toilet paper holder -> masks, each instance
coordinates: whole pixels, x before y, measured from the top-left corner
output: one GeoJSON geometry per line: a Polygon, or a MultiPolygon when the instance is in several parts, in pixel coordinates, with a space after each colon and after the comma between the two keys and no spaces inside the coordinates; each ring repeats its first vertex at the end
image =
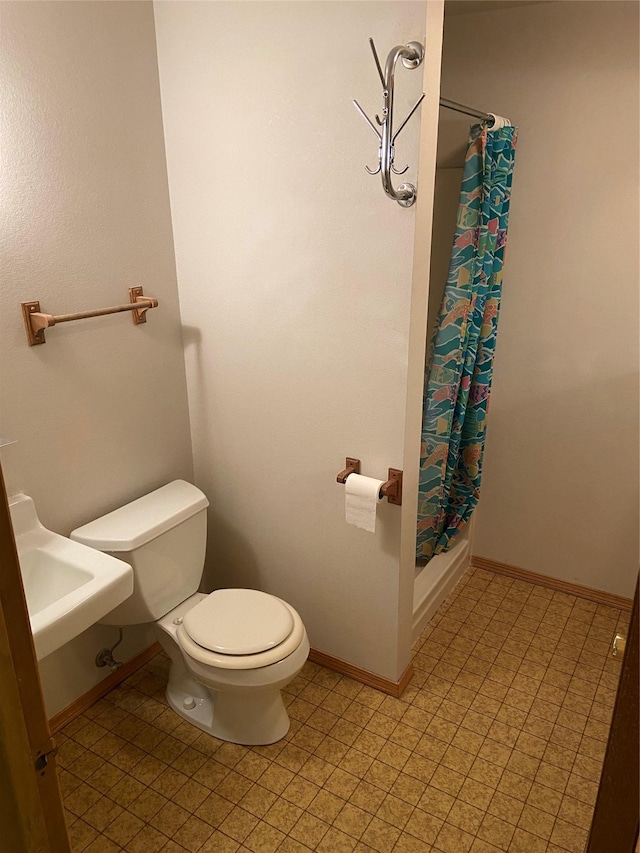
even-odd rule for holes
{"type": "MultiPolygon", "coordinates": [[[[388,468],[388,478],[383,484],[380,489],[381,496],[386,497],[389,503],[398,506],[402,506],[402,495],[403,471],[399,469],[388,468]]],[[[345,469],[338,474],[336,479],[338,483],[344,484],[349,476],[354,473],[361,474],[361,463],[359,459],[351,457],[346,457],[345,464],[345,469]]]]}

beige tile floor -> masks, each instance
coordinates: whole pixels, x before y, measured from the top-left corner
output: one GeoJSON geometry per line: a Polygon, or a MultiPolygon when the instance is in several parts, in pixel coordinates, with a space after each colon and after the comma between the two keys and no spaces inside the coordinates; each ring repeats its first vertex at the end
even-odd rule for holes
{"type": "Polygon", "coordinates": [[[221,742],[186,723],[168,708],[163,693],[168,661],[161,654],[65,728],[58,738],[61,782],[74,851],[148,853],[162,851],[282,853],[315,850],[325,853],[430,853],[495,853],[583,853],[607,740],[620,663],[609,654],[615,629],[626,628],[628,616],[617,610],[485,571],[473,570],[466,574],[414,646],[415,677],[399,700],[309,662],[285,695],[293,725],[285,740],[271,746],[249,748],[221,742]]]}

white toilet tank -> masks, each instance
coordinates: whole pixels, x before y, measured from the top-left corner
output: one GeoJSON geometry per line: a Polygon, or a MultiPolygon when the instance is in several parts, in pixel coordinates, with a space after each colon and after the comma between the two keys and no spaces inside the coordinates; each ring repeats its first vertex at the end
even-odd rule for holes
{"type": "Polygon", "coordinates": [[[176,480],[73,531],[69,538],[117,557],[133,566],[134,588],[131,596],[99,621],[103,624],[122,626],[156,621],[197,591],[202,576],[206,542],[206,510],[209,501],[198,488],[183,480],[176,480]]]}

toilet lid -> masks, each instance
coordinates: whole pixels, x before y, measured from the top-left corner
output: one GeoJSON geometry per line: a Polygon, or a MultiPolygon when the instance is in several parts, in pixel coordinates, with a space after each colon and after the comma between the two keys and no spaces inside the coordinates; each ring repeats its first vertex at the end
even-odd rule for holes
{"type": "Polygon", "coordinates": [[[196,643],[205,649],[227,655],[239,655],[256,654],[278,646],[291,634],[294,624],[290,610],[277,598],[257,590],[243,589],[221,589],[213,592],[184,615],[183,626],[188,636],[196,643]]]}

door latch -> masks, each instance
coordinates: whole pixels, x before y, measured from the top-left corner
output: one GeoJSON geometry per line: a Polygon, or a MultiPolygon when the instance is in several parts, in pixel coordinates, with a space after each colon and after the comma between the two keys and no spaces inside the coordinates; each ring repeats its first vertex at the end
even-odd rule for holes
{"type": "Polygon", "coordinates": [[[50,757],[57,754],[57,747],[54,746],[45,752],[39,751],[34,762],[34,767],[37,773],[44,775],[48,765],[50,757]]]}

